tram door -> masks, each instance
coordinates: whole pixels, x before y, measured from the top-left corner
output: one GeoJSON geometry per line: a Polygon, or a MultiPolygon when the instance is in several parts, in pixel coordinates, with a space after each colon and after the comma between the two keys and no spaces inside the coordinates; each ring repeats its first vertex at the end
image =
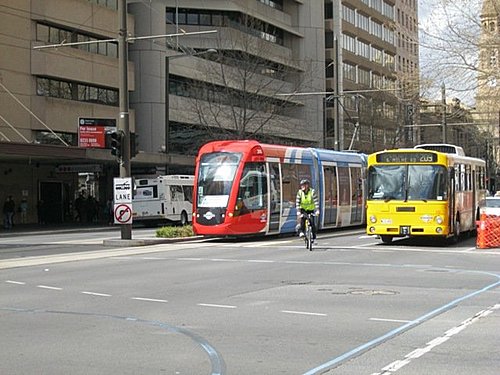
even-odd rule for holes
{"type": "Polygon", "coordinates": [[[324,176],[324,193],[325,191],[323,205],[325,209],[324,214],[323,222],[325,226],[336,225],[337,221],[337,205],[338,201],[337,186],[337,173],[336,166],[330,165],[332,166],[324,166],[323,172],[324,176]]]}
{"type": "Polygon", "coordinates": [[[268,233],[278,233],[280,228],[281,208],[281,189],[280,170],[279,163],[275,162],[268,163],[269,170],[268,179],[269,193],[269,197],[270,201],[268,206],[269,208],[269,226],[268,233]]]}
{"type": "Polygon", "coordinates": [[[361,224],[363,217],[363,213],[364,209],[363,204],[363,187],[362,182],[361,167],[350,167],[351,173],[351,224],[361,224]]]}

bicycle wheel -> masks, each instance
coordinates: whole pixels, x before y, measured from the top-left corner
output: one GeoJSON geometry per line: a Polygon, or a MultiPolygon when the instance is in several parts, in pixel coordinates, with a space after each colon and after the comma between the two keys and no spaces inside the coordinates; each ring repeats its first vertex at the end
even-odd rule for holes
{"type": "Polygon", "coordinates": [[[308,235],[309,231],[309,227],[307,219],[304,224],[304,240],[306,249],[309,249],[309,237],[308,235]]]}
{"type": "Polygon", "coordinates": [[[308,251],[312,251],[313,247],[313,236],[312,229],[311,225],[308,225],[307,228],[306,236],[308,245],[307,248],[310,250],[308,251]]]}

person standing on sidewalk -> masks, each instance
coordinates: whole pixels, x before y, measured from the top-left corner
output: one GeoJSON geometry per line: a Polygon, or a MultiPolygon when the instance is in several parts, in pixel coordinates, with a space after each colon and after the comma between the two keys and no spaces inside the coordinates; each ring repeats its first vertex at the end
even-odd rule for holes
{"type": "Polygon", "coordinates": [[[5,202],[3,207],[4,221],[4,228],[7,229],[11,229],[13,225],[13,218],[15,211],[15,204],[13,198],[9,195],[5,202]]]}

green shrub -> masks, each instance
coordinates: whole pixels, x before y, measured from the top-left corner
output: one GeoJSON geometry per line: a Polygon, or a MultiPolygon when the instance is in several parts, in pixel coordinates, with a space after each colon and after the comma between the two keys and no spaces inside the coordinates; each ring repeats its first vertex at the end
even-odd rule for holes
{"type": "Polygon", "coordinates": [[[156,237],[169,238],[189,237],[194,235],[193,230],[191,225],[186,225],[181,227],[177,226],[168,226],[162,227],[156,230],[156,237]]]}

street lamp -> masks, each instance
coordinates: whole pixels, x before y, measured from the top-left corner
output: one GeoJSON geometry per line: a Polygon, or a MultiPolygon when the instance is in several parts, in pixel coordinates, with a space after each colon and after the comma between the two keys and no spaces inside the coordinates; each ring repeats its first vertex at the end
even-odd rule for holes
{"type": "Polygon", "coordinates": [[[215,49],[209,49],[191,54],[182,54],[170,56],[165,56],[165,132],[164,136],[165,146],[165,154],[168,154],[170,150],[169,145],[169,136],[170,130],[169,115],[170,99],[169,101],[170,83],[169,84],[170,60],[174,59],[192,56],[197,56],[209,53],[214,53],[218,51],[215,49]]]}

